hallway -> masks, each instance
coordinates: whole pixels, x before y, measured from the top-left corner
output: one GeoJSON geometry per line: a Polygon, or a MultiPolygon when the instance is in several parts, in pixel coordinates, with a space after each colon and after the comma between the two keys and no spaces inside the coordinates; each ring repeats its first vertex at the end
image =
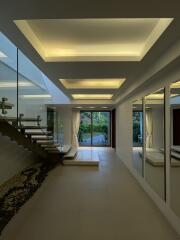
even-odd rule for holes
{"type": "Polygon", "coordinates": [[[109,148],[104,149],[100,148],[99,153],[100,163],[99,168],[95,167],[81,167],[59,166],[51,172],[35,195],[24,205],[16,216],[11,220],[2,233],[0,240],[47,240],[51,239],[54,240],[58,239],[67,240],[88,240],[93,239],[102,240],[128,240],[132,239],[145,240],[174,240],[180,239],[158,210],[154,204],[144,192],[123,164],[114,153],[114,151],[109,148]]]}

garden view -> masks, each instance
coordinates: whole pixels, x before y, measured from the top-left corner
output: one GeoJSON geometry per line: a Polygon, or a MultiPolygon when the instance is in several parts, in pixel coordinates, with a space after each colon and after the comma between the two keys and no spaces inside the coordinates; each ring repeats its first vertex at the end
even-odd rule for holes
{"type": "Polygon", "coordinates": [[[89,146],[93,145],[96,146],[105,146],[110,145],[110,112],[86,112],[82,111],[80,115],[80,125],[79,132],[78,136],[80,145],[89,146]]]}

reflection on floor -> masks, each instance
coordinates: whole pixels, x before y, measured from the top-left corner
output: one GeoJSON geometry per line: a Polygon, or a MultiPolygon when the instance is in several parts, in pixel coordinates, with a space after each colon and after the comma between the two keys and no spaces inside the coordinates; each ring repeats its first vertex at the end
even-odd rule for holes
{"type": "Polygon", "coordinates": [[[76,165],[82,166],[86,165],[87,166],[98,166],[99,164],[99,151],[101,151],[104,149],[100,147],[79,147],[78,150],[77,154],[74,159],[70,159],[66,160],[63,161],[64,165],[71,165],[78,166],[76,165]]]}
{"type": "MultiPolygon", "coordinates": [[[[145,176],[146,180],[155,192],[163,199],[164,199],[164,167],[162,164],[159,166],[152,165],[149,161],[146,161],[145,166],[145,176]]],[[[170,176],[171,176],[170,180],[171,192],[171,206],[175,214],[179,217],[180,217],[180,192],[179,188],[180,176],[180,168],[178,164],[178,166],[173,164],[171,168],[170,176]]],[[[138,152],[142,153],[142,148],[134,147],[133,150],[133,166],[142,177],[142,161],[141,154],[138,152]]]]}
{"type": "Polygon", "coordinates": [[[116,155],[113,150],[109,149],[99,150],[99,168],[89,167],[67,167],[59,166],[51,171],[39,190],[35,194],[20,210],[4,229],[0,240],[38,240],[40,239],[47,240],[51,239],[56,240],[62,239],[63,240],[102,240],[121,240],[130,240],[134,239],[143,240],[157,240],[161,239],[166,240],[178,240],[180,238],[174,231],[139,185],[116,155]]]}

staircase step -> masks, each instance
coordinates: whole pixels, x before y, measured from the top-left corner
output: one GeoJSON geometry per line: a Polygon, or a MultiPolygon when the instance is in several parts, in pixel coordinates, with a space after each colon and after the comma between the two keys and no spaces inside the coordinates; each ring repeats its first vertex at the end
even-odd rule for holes
{"type": "Polygon", "coordinates": [[[7,102],[3,103],[4,102],[0,101],[0,108],[1,110],[4,105],[4,109],[12,109],[14,106],[15,105],[7,102]]]}
{"type": "Polygon", "coordinates": [[[34,140],[52,140],[53,138],[53,136],[41,135],[31,135],[31,139],[34,140]]]}
{"type": "Polygon", "coordinates": [[[48,135],[53,133],[50,131],[35,130],[25,130],[25,134],[30,135],[48,135]]]}
{"type": "Polygon", "coordinates": [[[77,149],[75,148],[71,148],[71,149],[64,157],[64,159],[71,159],[75,158],[75,157],[77,153],[77,149]]]}
{"type": "Polygon", "coordinates": [[[59,144],[53,144],[55,143],[51,144],[42,144],[41,147],[46,148],[52,148],[57,147],[55,148],[59,147],[59,144]]]}
{"type": "Polygon", "coordinates": [[[20,118],[22,119],[18,118],[17,120],[17,117],[5,117],[3,118],[7,121],[13,122],[19,120],[17,121],[26,122],[38,122],[42,121],[42,119],[32,118],[20,118]]]}
{"type": "Polygon", "coordinates": [[[22,126],[20,127],[20,126],[16,128],[18,129],[25,129],[23,130],[28,129],[30,130],[31,129],[47,129],[47,126],[22,126]]]}
{"type": "Polygon", "coordinates": [[[50,145],[55,144],[57,143],[53,140],[37,140],[36,143],[42,145],[50,145]]]}
{"type": "Polygon", "coordinates": [[[45,147],[47,148],[43,148],[47,151],[58,151],[59,153],[59,150],[55,147],[45,147]]]}

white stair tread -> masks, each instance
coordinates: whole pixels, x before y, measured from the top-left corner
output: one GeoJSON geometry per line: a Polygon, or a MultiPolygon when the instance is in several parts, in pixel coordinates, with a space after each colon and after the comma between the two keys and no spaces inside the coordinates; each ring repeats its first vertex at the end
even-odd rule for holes
{"type": "Polygon", "coordinates": [[[41,147],[48,148],[53,148],[57,147],[55,148],[59,147],[59,144],[54,144],[56,143],[52,144],[54,143],[49,144],[51,143],[47,144],[49,143],[45,144],[41,144],[41,147]]]}
{"type": "MultiPolygon", "coordinates": [[[[172,146],[171,149],[171,156],[176,158],[180,160],[180,152],[178,152],[177,149],[179,149],[178,145],[177,148],[174,146],[172,146]],[[176,149],[176,150],[175,150],[175,149],[176,149]]],[[[163,152],[164,152],[164,148],[160,148],[160,151],[163,152]]]]}
{"type": "Polygon", "coordinates": [[[180,146],[174,145],[171,147],[171,150],[175,151],[179,153],[180,153],[180,146]]]}
{"type": "Polygon", "coordinates": [[[40,135],[31,135],[31,138],[36,139],[53,139],[53,137],[52,136],[40,135]]]}
{"type": "MultiPolygon", "coordinates": [[[[164,154],[162,152],[148,151],[150,152],[146,152],[146,161],[150,163],[151,165],[156,166],[164,166],[164,154]]],[[[174,158],[171,158],[171,166],[175,167],[179,167],[180,165],[180,161],[174,158]]],[[[139,153],[142,158],[142,152],[139,152],[139,153]]]]}
{"type": "Polygon", "coordinates": [[[75,148],[71,148],[71,149],[64,157],[64,159],[70,158],[74,158],[75,157],[77,153],[77,149],[75,148]]]}
{"type": "Polygon", "coordinates": [[[64,145],[62,148],[61,146],[59,147],[56,148],[60,151],[59,152],[66,154],[71,150],[71,145],[64,145]]]}
{"type": "Polygon", "coordinates": [[[50,131],[38,129],[31,129],[33,130],[29,129],[27,129],[26,128],[25,133],[33,133],[37,134],[38,133],[43,133],[41,132],[45,133],[48,133],[50,131]]]}

